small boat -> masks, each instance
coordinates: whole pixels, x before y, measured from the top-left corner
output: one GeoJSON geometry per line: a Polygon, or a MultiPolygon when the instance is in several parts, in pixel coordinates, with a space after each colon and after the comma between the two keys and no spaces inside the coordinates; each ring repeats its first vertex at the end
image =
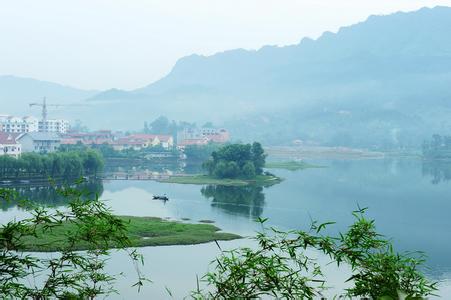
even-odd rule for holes
{"type": "Polygon", "coordinates": [[[170,199],[165,195],[161,196],[157,195],[154,195],[153,198],[153,200],[158,200],[167,201],[170,199]]]}

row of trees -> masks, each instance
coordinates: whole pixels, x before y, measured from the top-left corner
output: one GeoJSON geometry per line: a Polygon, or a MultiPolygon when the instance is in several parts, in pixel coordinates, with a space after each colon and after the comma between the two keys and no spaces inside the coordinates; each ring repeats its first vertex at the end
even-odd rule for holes
{"type": "Polygon", "coordinates": [[[213,152],[210,159],[203,163],[203,167],[207,170],[209,175],[218,178],[228,178],[232,179],[237,178],[243,178],[250,179],[262,174],[265,163],[266,156],[260,143],[255,142],[252,144],[232,144],[224,146],[213,152]]]}
{"type": "Polygon", "coordinates": [[[98,151],[90,150],[77,151],[58,152],[46,154],[28,153],[24,153],[17,159],[7,156],[0,156],[0,178],[17,178],[40,177],[65,178],[76,178],[85,175],[94,175],[103,170],[104,164],[102,155],[98,151]]]}
{"type": "Polygon", "coordinates": [[[443,136],[436,134],[432,136],[432,140],[428,141],[424,141],[422,147],[423,155],[428,158],[451,158],[451,136],[443,136]]]}

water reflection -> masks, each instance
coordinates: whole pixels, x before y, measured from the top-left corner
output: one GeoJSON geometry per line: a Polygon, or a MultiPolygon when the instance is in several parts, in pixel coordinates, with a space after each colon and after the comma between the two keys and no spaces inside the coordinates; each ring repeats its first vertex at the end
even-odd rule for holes
{"type": "Polygon", "coordinates": [[[423,176],[432,177],[431,182],[433,184],[438,184],[438,183],[447,181],[451,180],[451,161],[437,160],[432,160],[428,161],[423,161],[422,168],[422,172],[423,176]]]}
{"type": "Polygon", "coordinates": [[[104,169],[105,173],[126,172],[130,173],[137,172],[147,172],[168,173],[166,172],[176,173],[197,174],[203,172],[201,164],[188,164],[183,161],[165,160],[157,161],[153,160],[139,159],[129,159],[127,160],[117,160],[119,161],[111,160],[107,161],[104,169]]]}
{"type": "MultiPolygon", "coordinates": [[[[16,191],[18,195],[17,199],[21,199],[48,206],[65,206],[69,200],[58,191],[64,184],[50,185],[52,184],[42,184],[40,185],[26,185],[13,187],[12,189],[16,191]]],[[[83,192],[85,198],[94,198],[96,194],[100,196],[103,192],[103,184],[101,180],[97,179],[93,179],[88,181],[74,185],[71,185],[71,187],[83,192]]],[[[11,208],[17,206],[18,202],[16,201],[3,201],[0,203],[0,207],[4,212],[11,208]]]]}
{"type": "Polygon", "coordinates": [[[221,186],[209,185],[201,189],[201,194],[208,199],[212,199],[211,205],[227,213],[234,215],[239,215],[247,217],[256,218],[261,216],[265,205],[265,196],[263,192],[263,188],[258,186],[221,186]]]}

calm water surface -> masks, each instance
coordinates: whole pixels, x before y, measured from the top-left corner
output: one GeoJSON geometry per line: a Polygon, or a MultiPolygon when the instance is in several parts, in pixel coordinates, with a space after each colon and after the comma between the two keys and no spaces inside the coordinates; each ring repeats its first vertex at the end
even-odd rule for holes
{"type": "MultiPolygon", "coordinates": [[[[206,219],[215,221],[216,225],[226,231],[251,236],[259,227],[253,220],[257,217],[269,218],[270,225],[285,229],[306,229],[312,218],[321,221],[334,221],[338,223],[334,230],[344,230],[353,220],[350,212],[359,206],[368,208],[368,217],[374,218],[380,232],[393,239],[398,250],[422,250],[428,255],[429,277],[443,281],[440,293],[445,298],[451,298],[451,194],[451,167],[442,163],[431,164],[412,159],[386,159],[382,160],[325,161],[315,162],[328,167],[298,171],[271,170],[285,179],[282,183],[268,188],[247,187],[243,188],[168,184],[145,181],[110,181],[94,187],[104,192],[101,198],[109,204],[118,215],[155,216],[177,220],[188,218],[193,222],[206,219]],[[168,194],[170,201],[163,203],[152,199],[153,194],[168,194]]],[[[151,297],[158,299],[170,298],[164,288],[170,289],[177,300],[185,296],[196,286],[196,273],[200,276],[207,271],[209,262],[219,253],[215,243],[191,246],[149,247],[139,249],[147,259],[144,271],[155,282],[138,293],[131,287],[133,270],[123,254],[115,253],[109,267],[112,272],[124,272],[125,276],[117,284],[121,294],[117,299],[147,299],[151,297]]],[[[327,274],[331,281],[340,288],[346,273],[329,268],[327,274]]],[[[15,206],[9,206],[0,211],[0,221],[22,214],[15,206]]],[[[251,241],[247,239],[221,243],[224,248],[232,248],[245,245],[252,245],[251,241]]]]}

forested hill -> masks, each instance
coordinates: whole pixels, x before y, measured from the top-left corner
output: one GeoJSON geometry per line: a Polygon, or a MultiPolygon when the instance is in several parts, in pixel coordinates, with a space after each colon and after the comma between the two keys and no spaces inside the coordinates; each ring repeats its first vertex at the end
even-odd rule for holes
{"type": "MultiPolygon", "coordinates": [[[[160,113],[166,114],[171,118],[188,118],[225,120],[235,136],[244,139],[260,139],[266,142],[286,143],[294,139],[311,140],[324,144],[351,146],[362,146],[375,148],[420,145],[423,138],[435,132],[451,129],[451,116],[449,106],[451,99],[451,16],[451,8],[437,7],[406,13],[397,13],[386,16],[373,16],[364,22],[340,29],[337,33],[324,33],[318,40],[304,39],[297,45],[282,47],[267,46],[257,51],[233,50],[207,57],[194,55],[180,59],[168,75],[157,82],[130,93],[130,98],[122,93],[124,108],[134,101],[141,108],[134,113],[139,115],[143,107],[151,108],[158,104],[160,113]]],[[[122,107],[116,94],[114,101],[116,107],[122,107]]]]}
{"type": "Polygon", "coordinates": [[[374,149],[408,147],[420,147],[423,140],[435,133],[451,135],[451,26],[451,7],[434,7],[407,13],[397,13],[385,16],[371,16],[364,22],[340,29],[337,33],[324,33],[318,40],[304,39],[298,44],[285,47],[265,46],[257,51],[233,50],[206,57],[193,55],[180,59],[169,74],[160,80],[143,88],[132,91],[111,90],[95,95],[87,93],[87,107],[76,111],[78,118],[82,118],[90,128],[137,129],[142,128],[144,122],[165,114],[171,119],[202,123],[209,120],[228,127],[234,137],[243,141],[259,140],[266,144],[286,144],[296,139],[327,145],[341,146],[368,147],[374,149]]]}

